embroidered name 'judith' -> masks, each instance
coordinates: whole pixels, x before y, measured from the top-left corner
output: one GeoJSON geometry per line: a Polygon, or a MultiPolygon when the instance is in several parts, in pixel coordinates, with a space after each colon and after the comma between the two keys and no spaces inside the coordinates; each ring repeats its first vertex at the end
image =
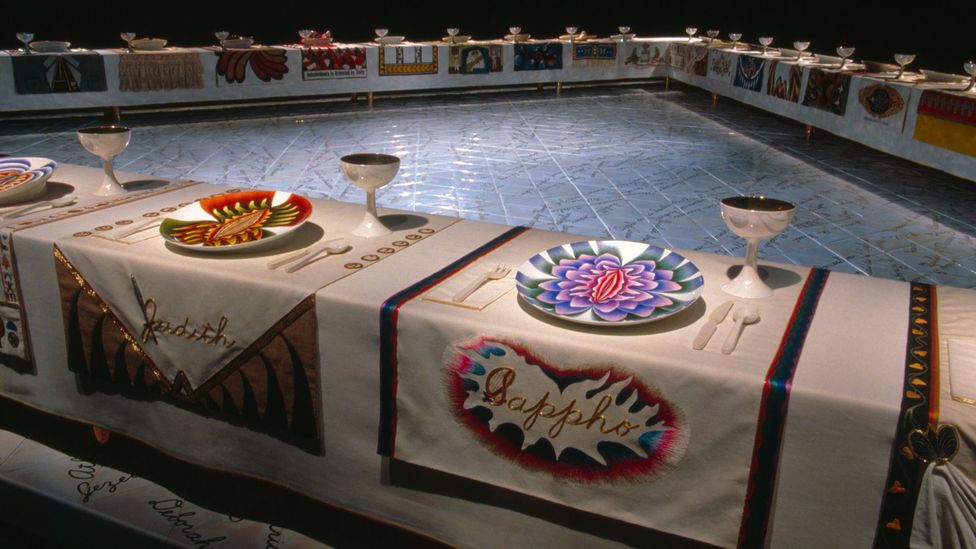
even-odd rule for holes
{"type": "Polygon", "coordinates": [[[237,341],[229,339],[225,333],[229,320],[226,316],[221,316],[217,323],[216,327],[207,322],[201,327],[194,326],[189,317],[185,317],[183,323],[177,323],[157,318],[158,305],[153,298],[145,299],[144,310],[146,320],[144,324],[140,339],[143,344],[149,343],[150,339],[155,340],[154,334],[169,335],[209,345],[220,345],[230,349],[237,341]]]}

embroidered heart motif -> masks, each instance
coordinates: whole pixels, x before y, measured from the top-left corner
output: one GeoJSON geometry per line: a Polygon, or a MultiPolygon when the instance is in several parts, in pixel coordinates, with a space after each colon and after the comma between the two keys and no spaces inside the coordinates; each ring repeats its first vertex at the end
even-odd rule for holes
{"type": "Polygon", "coordinates": [[[902,494],[906,492],[906,490],[900,482],[896,480],[889,489],[889,493],[894,494],[902,494]]]}

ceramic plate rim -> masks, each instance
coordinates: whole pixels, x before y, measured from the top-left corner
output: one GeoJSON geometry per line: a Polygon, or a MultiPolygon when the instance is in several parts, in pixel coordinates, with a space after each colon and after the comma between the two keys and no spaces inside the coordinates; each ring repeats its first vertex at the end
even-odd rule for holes
{"type": "Polygon", "coordinates": [[[20,183],[10,188],[4,190],[0,190],[0,201],[7,202],[14,200],[22,195],[29,194],[38,187],[43,185],[52,176],[58,165],[55,160],[44,157],[7,157],[0,158],[0,162],[21,160],[29,162],[28,172],[43,168],[50,165],[51,169],[50,173],[20,183]]]}
{"type": "MultiPolygon", "coordinates": [[[[569,242],[542,250],[533,255],[520,265],[517,274],[516,279],[525,272],[527,267],[536,268],[532,264],[532,260],[551,251],[573,247],[580,244],[589,244],[592,249],[594,245],[612,245],[641,246],[645,250],[651,247],[659,248],[668,256],[672,254],[676,255],[689,264],[693,266],[701,283],[685,295],[692,296],[682,306],[665,314],[645,318],[625,319],[619,321],[595,320],[579,317],[586,314],[593,314],[588,311],[574,316],[561,314],[551,311],[536,303],[536,299],[525,294],[522,284],[517,281],[516,286],[517,293],[520,299],[537,310],[549,316],[570,322],[593,326],[630,326],[644,324],[670,317],[685,310],[695,303],[701,296],[704,286],[704,277],[699,267],[686,256],[677,252],[670,248],[649,243],[623,240],[581,240],[569,242]]],[[[673,291],[663,293],[674,295],[673,291]]]]}
{"type": "Polygon", "coordinates": [[[256,189],[250,189],[206,197],[192,202],[170,213],[160,221],[159,232],[165,242],[183,249],[205,253],[233,253],[249,251],[287,242],[288,237],[309,220],[314,208],[308,198],[300,194],[283,191],[256,189]],[[283,203],[293,196],[305,201],[309,204],[309,214],[296,225],[284,227],[275,227],[276,231],[269,237],[244,243],[226,246],[205,246],[197,244],[187,244],[171,238],[163,232],[162,225],[166,220],[185,221],[206,220],[213,217],[200,206],[201,201],[217,196],[232,195],[253,192],[272,192],[272,204],[276,203],[279,196],[287,196],[277,203],[283,203]],[[192,218],[180,219],[178,214],[192,212],[196,215],[192,218]]]}

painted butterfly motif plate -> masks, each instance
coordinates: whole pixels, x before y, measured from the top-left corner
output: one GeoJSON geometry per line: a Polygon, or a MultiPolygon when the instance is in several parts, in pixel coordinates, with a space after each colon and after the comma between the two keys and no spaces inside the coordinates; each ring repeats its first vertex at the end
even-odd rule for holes
{"type": "Polygon", "coordinates": [[[520,267],[516,277],[518,294],[529,304],[546,313],[569,321],[593,325],[629,325],[650,322],[672,315],[690,306],[700,295],[704,282],[701,272],[690,260],[671,250],[643,243],[626,241],[582,241],[551,248],[532,257],[520,267]]]}
{"type": "Polygon", "coordinates": [[[177,246],[203,252],[253,251],[282,243],[292,233],[307,220],[312,210],[311,203],[302,196],[285,192],[254,190],[217,195],[203,199],[179,209],[161,222],[160,229],[163,238],[177,246]]]}
{"type": "Polygon", "coordinates": [[[3,204],[30,199],[43,193],[46,182],[55,170],[57,163],[51,159],[36,157],[10,157],[8,158],[0,158],[0,204],[3,204]]]}

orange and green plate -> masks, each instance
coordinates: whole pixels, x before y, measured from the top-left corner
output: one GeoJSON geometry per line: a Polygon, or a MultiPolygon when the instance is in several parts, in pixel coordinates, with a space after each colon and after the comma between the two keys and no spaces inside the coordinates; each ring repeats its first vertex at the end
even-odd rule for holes
{"type": "Polygon", "coordinates": [[[302,196],[285,192],[255,190],[222,194],[206,198],[181,208],[162,221],[159,231],[166,240],[177,246],[200,251],[225,251],[250,250],[282,241],[307,220],[312,210],[311,203],[302,196]]]}

